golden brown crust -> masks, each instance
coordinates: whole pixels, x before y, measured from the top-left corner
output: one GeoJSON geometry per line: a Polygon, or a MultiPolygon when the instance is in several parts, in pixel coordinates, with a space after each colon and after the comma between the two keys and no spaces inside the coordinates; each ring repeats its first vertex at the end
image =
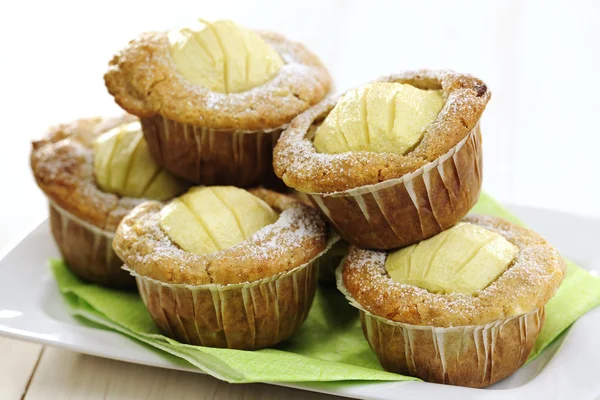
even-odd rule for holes
{"type": "Polygon", "coordinates": [[[288,123],[295,116],[323,99],[331,85],[329,73],[317,57],[300,44],[274,33],[261,33],[262,38],[275,49],[286,63],[272,80],[262,85],[242,93],[216,93],[187,81],[178,74],[170,56],[166,32],[143,33],[111,60],[109,69],[105,76],[105,82],[108,90],[114,97],[116,102],[127,111],[140,117],[149,117],[160,115],[178,122],[216,129],[230,129],[244,131],[258,131],[276,128],[288,123]]]}
{"type": "Polygon", "coordinates": [[[425,131],[422,141],[411,151],[405,155],[386,153],[360,152],[349,152],[338,154],[317,153],[313,145],[311,135],[317,124],[324,119],[337,103],[339,96],[327,99],[295,118],[290,125],[283,133],[275,148],[273,165],[276,173],[289,186],[303,192],[312,193],[329,194],[401,177],[435,160],[453,148],[474,129],[491,96],[491,92],[482,81],[472,76],[448,71],[436,71],[422,70],[381,78],[376,81],[407,83],[422,89],[442,89],[446,102],[435,121],[425,131]]]}
{"type": "Polygon", "coordinates": [[[316,210],[290,197],[265,189],[257,189],[250,192],[263,200],[281,214],[276,222],[260,230],[244,242],[224,250],[204,255],[198,255],[187,252],[178,247],[159,226],[159,213],[164,204],[152,201],[141,204],[125,217],[119,226],[112,246],[121,259],[137,274],[167,283],[176,284],[201,285],[212,283],[223,285],[257,281],[295,268],[309,262],[326,248],[328,240],[328,227],[316,210]]]}
{"type": "Polygon", "coordinates": [[[500,319],[525,314],[537,308],[543,308],[554,294],[564,277],[566,270],[566,264],[558,252],[535,232],[518,226],[499,218],[487,216],[468,216],[463,221],[476,224],[500,234],[519,248],[519,253],[509,268],[495,281],[484,289],[471,296],[458,293],[444,295],[432,293],[412,285],[404,285],[392,280],[383,266],[388,253],[368,250],[362,250],[352,247],[343,267],[342,275],[345,288],[352,297],[365,309],[377,316],[394,321],[414,325],[423,325],[439,327],[474,325],[481,325],[500,319]]]}
{"type": "Polygon", "coordinates": [[[93,143],[98,136],[107,131],[124,123],[133,121],[135,117],[128,115],[116,118],[94,118],[80,119],[68,124],[62,124],[50,129],[43,139],[33,142],[30,160],[33,173],[37,183],[49,199],[68,212],[85,221],[110,232],[114,232],[122,217],[143,200],[122,197],[102,191],[96,184],[93,168],[93,143]]]}

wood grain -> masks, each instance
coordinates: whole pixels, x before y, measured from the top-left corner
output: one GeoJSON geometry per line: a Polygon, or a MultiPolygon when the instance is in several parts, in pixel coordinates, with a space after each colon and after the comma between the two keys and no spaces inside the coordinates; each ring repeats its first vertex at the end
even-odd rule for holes
{"type": "MultiPolygon", "coordinates": [[[[263,384],[232,385],[208,376],[193,373],[155,368],[84,355],[60,349],[46,348],[34,375],[25,398],[29,400],[56,399],[84,399],[88,400],[105,399],[115,400],[120,399],[142,399],[146,400],[179,399],[274,399],[285,398],[289,400],[306,398],[308,396],[312,399],[335,399],[335,397],[314,393],[263,384]]],[[[3,400],[13,398],[0,396],[3,400]]]]}
{"type": "Polygon", "coordinates": [[[6,338],[0,338],[0,399],[5,400],[21,399],[27,388],[30,379],[42,350],[42,346],[39,345],[6,338]]]}

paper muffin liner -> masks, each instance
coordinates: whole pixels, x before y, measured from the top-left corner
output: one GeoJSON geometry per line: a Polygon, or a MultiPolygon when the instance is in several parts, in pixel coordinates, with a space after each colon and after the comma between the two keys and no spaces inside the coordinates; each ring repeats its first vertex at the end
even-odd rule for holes
{"type": "Polygon", "coordinates": [[[348,253],[348,244],[345,240],[340,240],[333,245],[332,248],[319,259],[319,270],[318,281],[329,286],[335,286],[336,282],[336,274],[335,272],[341,261],[345,258],[348,253]]]}
{"type": "Polygon", "coordinates": [[[480,128],[478,123],[471,132],[447,153],[411,173],[398,178],[335,193],[309,193],[310,199],[322,212],[345,240],[358,247],[373,249],[390,249],[410,245],[431,237],[454,225],[464,217],[478,200],[482,179],[482,152],[480,128]]]}
{"type": "Polygon", "coordinates": [[[482,325],[448,327],[418,326],[392,321],[372,314],[360,305],[345,288],[341,275],[341,267],[336,271],[338,288],[346,297],[352,306],[359,310],[363,333],[371,348],[376,354],[383,368],[388,371],[420,378],[429,382],[481,388],[492,384],[510,375],[526,362],[545,321],[545,307],[539,308],[525,314],[501,319],[482,325]]]}
{"type": "Polygon", "coordinates": [[[281,185],[279,179],[275,176],[272,165],[272,157],[273,149],[284,127],[263,131],[252,131],[218,130],[182,123],[158,115],[141,119],[142,129],[151,154],[157,163],[175,175],[201,185],[234,185],[240,187],[249,187],[258,185],[273,186],[281,185]]]}
{"type": "Polygon", "coordinates": [[[125,271],[121,269],[123,264],[112,248],[114,233],[99,228],[74,216],[51,201],[49,205],[51,230],[62,256],[70,270],[83,280],[115,288],[135,288],[135,280],[125,271]]]}
{"type": "Polygon", "coordinates": [[[272,346],[286,339],[298,330],[309,313],[317,288],[318,258],[327,251],[337,241],[337,237],[333,237],[329,241],[325,249],[309,262],[286,272],[253,282],[227,285],[211,284],[200,285],[170,284],[137,274],[128,267],[123,267],[135,277],[141,297],[155,323],[164,334],[183,343],[212,347],[253,350],[272,346]]]}

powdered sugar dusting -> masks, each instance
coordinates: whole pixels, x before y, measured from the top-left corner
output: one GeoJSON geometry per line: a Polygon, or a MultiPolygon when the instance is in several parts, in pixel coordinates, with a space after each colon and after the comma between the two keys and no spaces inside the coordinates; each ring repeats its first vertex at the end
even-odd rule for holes
{"type": "Polygon", "coordinates": [[[97,186],[93,166],[93,143],[99,135],[115,127],[135,120],[134,116],[125,115],[115,118],[93,118],[81,119],[52,128],[44,139],[34,142],[31,157],[31,164],[37,183],[49,198],[59,206],[80,219],[109,232],[114,232],[122,217],[126,214],[143,200],[123,197],[103,191],[97,186]]]}
{"type": "Polygon", "coordinates": [[[472,296],[460,293],[444,294],[435,294],[415,286],[399,283],[391,279],[387,273],[384,266],[387,253],[383,252],[352,248],[343,267],[343,280],[342,284],[359,304],[370,312],[381,317],[400,322],[416,325],[430,325],[442,327],[485,324],[497,319],[523,314],[544,306],[554,294],[565,274],[566,267],[558,252],[534,232],[516,226],[497,218],[480,216],[466,217],[465,222],[474,223],[502,235],[512,243],[519,247],[519,254],[505,272],[489,286],[477,292],[472,296]]]}
{"type": "Polygon", "coordinates": [[[479,80],[470,76],[447,71],[418,71],[382,78],[378,81],[398,81],[426,89],[443,89],[446,102],[435,121],[427,128],[422,141],[411,151],[404,155],[391,153],[351,152],[336,154],[317,153],[312,142],[312,131],[327,115],[337,103],[339,96],[328,98],[297,117],[288,129],[284,131],[275,149],[274,160],[275,171],[287,184],[301,191],[311,193],[333,193],[401,177],[418,169],[448,152],[469,134],[475,127],[490,97],[487,87],[479,80]],[[484,88],[482,93],[477,88],[484,88]]]}
{"type": "Polygon", "coordinates": [[[265,260],[271,258],[274,253],[283,251],[284,254],[287,248],[293,247],[307,238],[318,238],[323,235],[323,226],[317,218],[311,218],[306,215],[306,210],[302,207],[295,207],[283,211],[280,215],[279,219],[273,224],[269,225],[258,231],[248,239],[253,243],[245,249],[247,250],[251,259],[261,258],[265,260]],[[277,233],[285,231],[284,235],[278,235],[277,233]]]}
{"type": "Polygon", "coordinates": [[[318,58],[302,46],[276,34],[268,33],[261,34],[264,40],[278,52],[286,62],[275,77],[264,84],[240,93],[217,93],[188,81],[179,74],[170,55],[168,41],[165,32],[144,33],[137,39],[129,43],[128,47],[116,55],[105,77],[107,88],[121,106],[133,114],[141,115],[158,114],[175,121],[220,130],[238,130],[252,132],[276,129],[290,122],[292,118],[324,98],[331,85],[329,74],[318,58]]]}
{"type": "Polygon", "coordinates": [[[159,214],[162,204],[155,202],[146,202],[135,209],[124,219],[117,232],[115,239],[115,251],[136,273],[168,283],[195,284],[215,283],[220,284],[232,284],[244,282],[250,282],[293,269],[310,261],[333,243],[328,243],[328,228],[316,210],[286,196],[263,190],[269,196],[277,196],[286,199],[279,218],[276,222],[261,229],[246,240],[227,249],[204,255],[198,255],[184,251],[174,244],[159,225],[159,214]]]}

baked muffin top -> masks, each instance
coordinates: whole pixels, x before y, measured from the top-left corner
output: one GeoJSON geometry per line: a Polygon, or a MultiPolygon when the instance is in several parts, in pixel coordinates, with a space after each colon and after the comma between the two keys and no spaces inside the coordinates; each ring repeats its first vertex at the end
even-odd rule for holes
{"type": "MultiPolygon", "coordinates": [[[[261,45],[256,44],[256,39],[251,40],[253,48],[258,47],[259,53],[271,60],[268,65],[258,66],[266,71],[267,81],[263,78],[251,79],[252,71],[246,71],[244,79],[236,83],[236,90],[227,93],[232,80],[227,78],[228,85],[219,83],[224,79],[210,78],[194,78],[187,67],[182,69],[182,64],[201,63],[199,59],[181,61],[184,52],[172,51],[175,41],[173,32],[152,32],[143,34],[114,56],[105,75],[105,81],[108,91],[114,96],[117,103],[127,111],[140,117],[162,116],[180,122],[216,129],[250,131],[274,129],[290,122],[292,118],[323,99],[330,89],[331,81],[328,71],[317,57],[302,45],[275,33],[250,32],[273,49],[273,55],[261,45]]],[[[211,33],[206,40],[202,39],[199,47],[208,48],[213,36],[220,41],[219,54],[229,60],[236,60],[241,57],[228,56],[228,52],[235,47],[250,45],[248,39],[234,39],[229,46],[223,43],[224,37],[218,30],[219,21],[211,24],[204,21],[210,28],[211,33]]],[[[179,29],[180,40],[184,35],[198,37],[202,32],[196,30],[193,35],[179,29]]],[[[219,74],[223,68],[213,69],[206,74],[219,74]]],[[[234,24],[236,30],[245,34],[249,31],[234,24]]],[[[233,62],[225,66],[225,74],[234,72],[229,68],[233,62]]],[[[214,59],[214,52],[208,51],[212,61],[221,62],[214,59]]]]}
{"type": "Polygon", "coordinates": [[[51,128],[44,138],[33,142],[30,163],[36,182],[54,204],[95,227],[113,232],[122,218],[137,205],[147,198],[165,199],[166,194],[177,194],[185,189],[187,185],[178,179],[171,176],[153,162],[143,141],[137,119],[129,115],[115,118],[86,118],[51,128]]]}
{"type": "Polygon", "coordinates": [[[186,194],[174,199],[160,210],[159,225],[172,241],[185,251],[200,255],[208,254],[229,248],[246,240],[259,230],[277,221],[279,215],[267,203],[243,189],[232,186],[205,186],[190,189],[186,194]]]}
{"type": "MultiPolygon", "coordinates": [[[[409,174],[442,157],[474,131],[491,95],[490,91],[482,81],[472,76],[448,71],[422,70],[379,78],[375,83],[396,83],[410,85],[418,89],[430,91],[440,91],[444,104],[434,120],[426,126],[418,138],[408,143],[400,154],[381,151],[382,145],[375,151],[349,151],[338,153],[318,152],[313,142],[314,135],[340,101],[340,96],[326,99],[295,118],[279,139],[274,152],[274,168],[277,175],[289,186],[306,193],[333,193],[374,184],[409,174]]],[[[407,117],[402,115],[395,117],[395,121],[407,117]]],[[[391,102],[380,107],[388,107],[396,104],[391,102]]],[[[369,124],[367,115],[364,121],[369,124]]]]}
{"type": "Polygon", "coordinates": [[[462,220],[503,236],[512,245],[517,247],[518,251],[506,269],[487,286],[470,294],[455,292],[448,293],[443,291],[436,293],[414,285],[401,283],[391,278],[385,267],[388,252],[365,250],[352,247],[343,265],[338,271],[338,286],[354,304],[372,314],[385,319],[407,324],[445,327],[486,324],[498,319],[525,314],[545,305],[555,293],[566,273],[566,264],[558,252],[535,232],[515,225],[497,217],[481,216],[468,216],[462,220]]]}
{"type": "Polygon", "coordinates": [[[174,216],[171,209],[159,202],[149,201],[137,206],[119,225],[113,243],[113,248],[117,254],[134,273],[166,283],[195,285],[214,284],[224,285],[252,282],[290,271],[313,260],[327,250],[331,244],[329,228],[316,210],[291,197],[265,189],[255,189],[248,191],[273,211],[266,210],[264,205],[258,205],[264,213],[261,224],[243,221],[250,216],[236,216],[237,211],[243,211],[234,206],[235,198],[226,199],[227,192],[214,193],[216,202],[210,205],[203,199],[194,204],[194,199],[174,200],[185,204],[190,213],[188,221],[198,217],[201,226],[193,229],[195,238],[205,235],[200,230],[207,232],[209,244],[190,241],[170,231],[176,224],[175,219],[183,218],[187,212],[174,216]],[[230,238],[219,234],[219,229],[230,232],[239,230],[243,237],[239,241],[229,242],[230,238]],[[271,223],[271,211],[277,212],[275,223],[271,223]],[[249,226],[255,226],[249,232],[245,229],[249,226]],[[230,217],[231,223],[226,223],[225,219],[230,217]]]}
{"type": "Polygon", "coordinates": [[[170,31],[168,37],[171,58],[178,72],[189,82],[206,88],[214,92],[229,93],[239,93],[261,85],[272,79],[279,71],[284,63],[278,53],[256,33],[228,20],[221,20],[213,22],[200,20],[195,25],[170,31]]]}
{"type": "Polygon", "coordinates": [[[452,293],[460,293],[472,295],[485,288],[506,270],[515,258],[519,251],[518,247],[507,240],[504,236],[475,224],[460,222],[454,226],[428,239],[423,240],[416,244],[389,252],[384,266],[389,276],[396,282],[421,287],[433,293],[447,294],[452,293]]]}
{"type": "Polygon", "coordinates": [[[313,143],[318,153],[338,153],[363,151],[381,153],[405,154],[417,145],[422,138],[425,130],[437,117],[444,104],[443,92],[439,90],[420,89],[408,84],[393,82],[375,82],[350,90],[343,95],[315,131],[313,143]]]}

